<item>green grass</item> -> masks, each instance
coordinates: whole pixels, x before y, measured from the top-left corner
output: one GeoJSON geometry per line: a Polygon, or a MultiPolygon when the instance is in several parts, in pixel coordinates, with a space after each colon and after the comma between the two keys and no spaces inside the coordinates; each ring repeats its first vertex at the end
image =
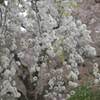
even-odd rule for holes
{"type": "Polygon", "coordinates": [[[68,99],[66,100],[100,100],[100,91],[94,91],[93,93],[92,86],[80,86],[74,89],[72,89],[68,92],[66,93],[70,93],[71,90],[74,90],[75,91],[75,95],[72,96],[68,99]]]}

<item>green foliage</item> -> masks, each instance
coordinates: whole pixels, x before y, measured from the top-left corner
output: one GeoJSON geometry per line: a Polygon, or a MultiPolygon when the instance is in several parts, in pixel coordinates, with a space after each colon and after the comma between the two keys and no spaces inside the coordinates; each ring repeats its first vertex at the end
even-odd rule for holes
{"type": "Polygon", "coordinates": [[[14,2],[13,3],[17,0],[13,0],[10,2],[14,2]]]}
{"type": "MultiPolygon", "coordinates": [[[[93,91],[91,84],[89,87],[89,85],[87,86],[80,86],[72,90],[74,90],[75,91],[75,95],[71,96],[72,97],[66,100],[100,100],[100,91],[95,90],[97,91],[93,91]]],[[[70,91],[67,93],[70,93],[71,89],[70,91]]]]}

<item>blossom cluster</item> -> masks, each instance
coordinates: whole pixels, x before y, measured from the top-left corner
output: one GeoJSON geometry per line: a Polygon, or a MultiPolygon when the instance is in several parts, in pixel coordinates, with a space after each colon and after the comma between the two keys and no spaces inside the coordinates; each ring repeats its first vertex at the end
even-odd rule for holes
{"type": "MultiPolygon", "coordinates": [[[[70,94],[66,94],[67,88],[70,87],[74,87],[74,88],[78,86],[77,80],[79,75],[78,64],[80,64],[84,63],[84,57],[91,56],[96,56],[96,49],[89,44],[93,41],[92,40],[90,36],[91,31],[87,29],[86,25],[84,24],[79,20],[75,20],[71,15],[73,7],[77,7],[77,2],[81,1],[82,0],[77,0],[76,2],[73,0],[41,0],[37,1],[25,0],[10,0],[8,1],[4,0],[4,5],[0,3],[0,6],[2,14],[1,18],[2,20],[2,24],[0,28],[0,50],[1,48],[0,55],[1,59],[0,64],[0,77],[2,77],[2,84],[0,84],[0,88],[1,90],[0,95],[5,95],[10,92],[15,98],[20,98],[21,94],[22,94],[29,99],[34,98],[38,98],[38,94],[47,100],[65,100],[70,97],[70,96],[75,94],[75,91],[71,90],[70,94]],[[16,77],[22,82],[19,82],[20,84],[24,86],[26,90],[25,93],[18,88],[18,82],[17,83],[16,81],[16,77]],[[36,91],[35,93],[31,94],[33,92],[31,91],[36,91]]],[[[98,75],[98,69],[96,64],[94,64],[94,75],[98,75]]],[[[95,83],[97,83],[97,80],[95,80],[95,83]]]]}
{"type": "Polygon", "coordinates": [[[95,77],[94,82],[95,85],[99,85],[98,84],[100,80],[100,73],[98,72],[99,70],[98,65],[99,64],[95,63],[93,65],[93,73],[95,77]]]}

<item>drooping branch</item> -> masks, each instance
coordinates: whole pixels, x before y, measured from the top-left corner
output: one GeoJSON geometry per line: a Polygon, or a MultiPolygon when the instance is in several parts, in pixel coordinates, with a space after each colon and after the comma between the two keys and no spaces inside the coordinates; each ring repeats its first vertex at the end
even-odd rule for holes
{"type": "MultiPolygon", "coordinates": [[[[17,66],[21,69],[20,70],[22,70],[23,74],[26,74],[26,76],[24,79],[23,76],[18,76],[24,84],[26,88],[27,92],[26,90],[27,94],[27,96],[28,100],[35,100],[34,91],[36,86],[33,86],[33,82],[31,80],[31,75],[27,66],[23,65],[23,64],[20,59],[17,55],[17,53],[13,51],[10,52],[14,54],[14,58],[16,62],[17,61],[21,62],[21,66],[17,66]],[[21,68],[21,67],[22,67],[23,68],[21,68]]],[[[36,76],[39,74],[36,72],[34,73],[32,74],[36,76]]],[[[19,98],[19,100],[23,100],[21,98],[23,97],[19,98]]]]}

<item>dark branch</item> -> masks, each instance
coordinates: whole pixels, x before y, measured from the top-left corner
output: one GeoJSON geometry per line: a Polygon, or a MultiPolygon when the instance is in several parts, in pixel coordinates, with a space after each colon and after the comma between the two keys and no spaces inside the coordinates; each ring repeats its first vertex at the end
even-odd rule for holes
{"type": "Polygon", "coordinates": [[[95,0],[96,3],[100,3],[100,0],[95,0]]]}

